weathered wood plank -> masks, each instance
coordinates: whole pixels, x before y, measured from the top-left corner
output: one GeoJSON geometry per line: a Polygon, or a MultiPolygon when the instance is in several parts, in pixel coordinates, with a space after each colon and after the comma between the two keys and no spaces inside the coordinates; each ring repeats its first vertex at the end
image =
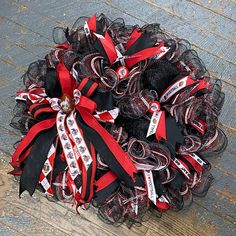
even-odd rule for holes
{"type": "MultiPolygon", "coordinates": [[[[16,72],[23,73],[28,66],[29,63],[40,58],[42,59],[46,52],[50,50],[44,49],[43,55],[39,55],[35,50],[35,53],[30,51],[23,47],[19,46],[13,42],[4,39],[0,39],[0,43],[4,47],[0,49],[0,62],[3,67],[1,67],[1,71],[0,74],[5,75],[3,74],[8,73],[8,70],[5,70],[4,65],[8,67],[9,67],[9,72],[10,70],[15,70],[16,72]]],[[[39,49],[39,54],[40,52],[40,47],[39,49]]]]}
{"type": "Polygon", "coordinates": [[[220,0],[215,1],[207,0],[190,0],[190,2],[192,2],[201,6],[218,14],[228,18],[232,20],[236,21],[236,2],[233,0],[222,1],[220,0]]]}
{"type": "MultiPolygon", "coordinates": [[[[90,220],[88,221],[94,222],[100,226],[100,227],[113,233],[117,235],[131,236],[132,235],[142,235],[146,233],[148,229],[146,226],[142,225],[138,227],[135,227],[135,226],[130,229],[129,230],[125,224],[123,224],[118,227],[114,226],[110,224],[107,224],[103,222],[98,218],[97,213],[97,209],[93,207],[89,207],[91,208],[85,211],[81,209],[79,210],[80,214],[80,216],[84,218],[90,220]]],[[[56,203],[68,209],[71,213],[71,214],[75,214],[75,209],[68,205],[69,204],[64,204],[60,202],[56,203]]]]}
{"type": "MultiPolygon", "coordinates": [[[[70,234],[72,234],[76,232],[80,235],[120,235],[120,234],[129,236],[136,235],[140,235],[146,233],[147,229],[145,226],[143,226],[129,230],[124,224],[119,228],[103,223],[97,218],[95,209],[90,209],[87,211],[80,210],[81,214],[79,216],[74,209],[67,204],[65,205],[61,203],[60,204],[48,201],[43,194],[36,191],[33,197],[30,197],[27,193],[23,194],[21,199],[18,198],[18,183],[12,181],[12,177],[6,175],[6,171],[10,167],[4,166],[6,170],[0,170],[2,183],[4,183],[2,189],[3,191],[0,196],[0,205],[8,203],[34,217],[42,220],[48,223],[57,229],[59,229],[70,234]],[[7,197],[4,197],[5,194],[7,189],[7,197]],[[9,187],[11,188],[9,191],[9,187]]],[[[2,166],[0,162],[1,168],[2,166]]]]}
{"type": "MultiPolygon", "coordinates": [[[[4,201],[4,206],[1,207],[0,214],[1,212],[0,219],[0,225],[3,224],[6,228],[6,226],[12,230],[13,231],[18,232],[15,234],[20,235],[41,235],[42,231],[44,235],[53,235],[58,236],[69,235],[67,233],[55,228],[51,227],[51,225],[44,221],[38,218],[36,218],[27,213],[20,208],[16,207],[16,206],[11,204],[4,201]],[[31,225],[31,227],[28,226],[31,225]]],[[[5,234],[0,234],[3,235],[5,234]]]]}
{"type": "MultiPolygon", "coordinates": [[[[235,32],[230,35],[233,25],[227,22],[232,22],[235,8],[229,13],[229,8],[236,2],[228,1],[228,5],[222,1],[217,1],[213,3],[214,8],[203,0],[188,1],[186,9],[185,5],[186,1],[155,1],[153,5],[142,0],[121,2],[115,1],[101,1],[95,0],[87,1],[83,0],[79,1],[74,0],[69,3],[63,0],[44,1],[40,0],[28,1],[29,0],[13,1],[2,0],[0,11],[0,26],[3,33],[0,37],[1,46],[0,51],[0,95],[5,98],[0,101],[0,161],[6,163],[9,159],[9,155],[13,150],[11,145],[20,137],[11,128],[7,128],[14,102],[13,96],[20,83],[16,82],[29,63],[45,55],[53,44],[51,34],[53,26],[62,24],[70,26],[78,16],[104,12],[109,18],[123,17],[127,23],[133,24],[137,23],[141,25],[147,22],[160,22],[167,32],[189,40],[197,50],[209,70],[228,83],[223,87],[226,94],[226,102],[220,120],[229,138],[229,145],[225,153],[220,157],[212,158],[212,171],[215,176],[215,183],[206,197],[202,199],[196,197],[193,206],[187,211],[178,213],[168,212],[160,219],[151,219],[143,224],[141,228],[134,227],[131,231],[124,226],[117,228],[104,224],[96,217],[94,208],[84,212],[79,217],[71,207],[60,203],[50,203],[37,191],[33,199],[25,196],[20,201],[18,197],[18,183],[12,182],[12,178],[6,175],[8,167],[0,165],[0,171],[5,168],[4,176],[7,176],[7,187],[2,187],[0,179],[0,199],[6,199],[6,190],[8,193],[7,200],[0,200],[0,218],[3,204],[6,209],[11,209],[10,204],[15,201],[15,216],[21,215],[21,210],[26,215],[38,221],[40,227],[45,227],[46,234],[64,235],[68,232],[72,235],[81,235],[81,228],[87,234],[97,235],[99,231],[103,235],[220,235],[235,235],[235,184],[236,178],[234,165],[236,152],[235,97],[235,81],[236,73],[234,45],[235,47],[235,32]],[[224,22],[217,25],[212,20],[224,22]],[[215,8],[217,3],[220,10],[215,8]],[[191,2],[198,2],[197,6],[191,2]],[[185,9],[190,10],[185,14],[185,9]]],[[[0,219],[0,235],[6,233],[10,235],[21,235],[22,233],[15,230],[13,223],[4,225],[0,219]]],[[[37,234],[36,221],[31,220],[28,233],[37,234]]],[[[23,227],[26,220],[22,219],[19,223],[23,227]]],[[[13,213],[9,210],[7,217],[12,217],[13,213]]]]}
{"type": "MultiPolygon", "coordinates": [[[[53,46],[54,44],[51,37],[52,31],[52,27],[50,30],[50,40],[44,36],[42,36],[39,34],[31,31],[26,27],[23,25],[16,24],[15,21],[7,20],[9,19],[4,19],[4,20],[1,25],[2,25],[2,29],[5,33],[1,35],[0,41],[1,39],[1,44],[5,44],[7,49],[12,45],[23,49],[28,52],[38,57],[43,57],[43,52],[42,54],[43,50],[45,55],[45,50],[49,50],[48,46],[53,46]],[[12,30],[7,30],[10,28],[12,30]]],[[[3,51],[3,47],[2,50],[0,51],[3,51]]],[[[42,30],[41,33],[43,32],[42,30]]]]}
{"type": "Polygon", "coordinates": [[[148,3],[155,7],[162,9],[167,12],[174,16],[184,19],[193,26],[197,26],[200,30],[204,30],[210,32],[214,34],[232,41],[235,42],[236,35],[235,28],[235,21],[224,17],[209,10],[201,6],[185,0],[181,1],[177,1],[171,0],[167,1],[163,0],[140,0],[148,3]]]}
{"type": "Polygon", "coordinates": [[[26,235],[24,234],[23,234],[20,232],[14,230],[9,227],[8,225],[4,224],[3,225],[0,221],[0,235],[5,236],[13,236],[20,235],[18,236],[22,235],[26,235]]]}
{"type": "Polygon", "coordinates": [[[204,198],[194,198],[194,202],[189,209],[183,211],[177,212],[169,211],[163,214],[161,219],[157,220],[152,218],[148,221],[143,223],[145,225],[150,229],[155,232],[161,232],[161,234],[173,235],[173,231],[177,235],[234,235],[236,221],[234,211],[235,213],[235,205],[231,202],[227,202],[226,198],[235,199],[234,194],[229,192],[225,189],[222,191],[218,190],[218,186],[211,188],[209,194],[204,198]],[[212,192],[215,198],[208,197],[212,192]],[[230,207],[234,209],[225,209],[224,205],[229,208],[230,207]],[[213,193],[216,191],[216,194],[213,193]]]}
{"type": "Polygon", "coordinates": [[[199,211],[198,207],[194,204],[192,204],[191,208],[186,211],[182,212],[176,212],[170,211],[163,213],[160,219],[156,218],[156,219],[152,217],[149,221],[143,223],[151,230],[150,234],[153,235],[166,235],[170,236],[175,235],[191,236],[208,235],[217,235],[217,230],[216,225],[213,224],[208,217],[201,219],[198,213],[199,211]]]}
{"type": "MultiPolygon", "coordinates": [[[[225,103],[219,119],[222,123],[226,125],[235,129],[236,127],[236,113],[235,111],[236,97],[232,95],[226,93],[225,99],[225,103]]],[[[227,88],[227,86],[224,87],[227,88]]]]}
{"type": "Polygon", "coordinates": [[[165,30],[172,35],[189,40],[193,44],[193,48],[196,48],[200,56],[206,64],[208,69],[215,72],[219,75],[224,74],[226,80],[234,84],[234,78],[236,77],[235,54],[233,49],[235,48],[235,44],[212,34],[199,29],[195,27],[184,19],[171,14],[158,7],[155,12],[152,5],[147,5],[142,1],[137,0],[128,2],[124,8],[124,2],[114,1],[108,1],[107,4],[112,7],[116,9],[126,13],[145,22],[150,22],[148,23],[156,22],[160,23],[165,30]],[[139,9],[143,9],[144,14],[140,14],[139,9]],[[135,4],[136,7],[131,7],[135,4]],[[224,43],[221,43],[223,39],[224,43]]]}
{"type": "Polygon", "coordinates": [[[236,75],[236,66],[233,64],[225,61],[204,50],[203,50],[198,47],[194,47],[193,45],[193,49],[196,49],[200,58],[201,58],[206,66],[207,69],[210,73],[211,74],[229,84],[235,87],[236,87],[236,79],[235,81],[236,75]]]}
{"type": "MultiPolygon", "coordinates": [[[[130,14],[134,15],[134,17],[138,17],[142,20],[151,19],[148,21],[155,21],[160,22],[163,26],[168,32],[172,32],[179,37],[187,38],[190,42],[194,44],[199,52],[200,57],[206,62],[208,68],[216,73],[220,76],[222,75],[226,75],[226,80],[234,84],[233,78],[236,76],[236,67],[233,62],[235,59],[235,54],[232,48],[236,45],[224,39],[220,38],[212,34],[207,34],[197,29],[189,27],[189,24],[186,24],[186,22],[160,9],[156,9],[151,6],[144,6],[144,15],[140,15],[136,9],[128,6],[126,7],[130,14]],[[208,60],[210,56],[211,60],[208,60]],[[155,12],[155,14],[151,13],[155,12]]],[[[44,52],[44,48],[40,49],[40,43],[36,40],[31,40],[24,41],[20,41],[18,45],[37,54],[41,51],[44,52]]],[[[112,0],[112,5],[107,6],[101,3],[103,9],[106,10],[108,16],[112,16],[114,18],[120,16],[125,13],[119,12],[115,14],[111,14],[109,10],[111,6],[121,8],[119,9],[121,12],[124,6],[113,1],[112,0]]],[[[27,16],[32,18],[34,13],[30,12],[23,17],[19,13],[19,19],[18,16],[14,16],[17,20],[17,22],[21,22],[21,25],[27,25],[26,29],[32,27],[32,23],[27,21],[27,16]]],[[[37,29],[39,34],[42,34],[42,32],[46,32],[46,38],[52,37],[51,36],[52,27],[45,29],[44,24],[39,24],[39,27],[37,29]],[[39,30],[44,30],[40,33],[39,30]]],[[[71,17],[69,20],[72,24],[74,20],[78,15],[77,11],[70,11],[71,6],[63,8],[63,11],[67,14],[71,13],[71,15],[75,14],[75,18],[71,17]]],[[[98,9],[98,5],[95,3],[93,8],[84,8],[89,9],[88,14],[92,14],[98,9]]],[[[44,43],[43,47],[47,47],[54,44],[53,43],[51,38],[51,42],[44,43]]],[[[136,0],[135,4],[141,7],[144,3],[136,0]]],[[[39,16],[34,18],[39,22],[43,18],[39,16]]],[[[55,22],[47,20],[51,25],[55,22]]],[[[131,1],[130,5],[135,3],[131,1]]],[[[132,17],[129,17],[130,19],[132,23],[132,17]]],[[[33,38],[30,35],[29,39],[33,38]]],[[[87,4],[89,7],[90,5],[88,2],[87,4]]]]}
{"type": "MultiPolygon", "coordinates": [[[[35,194],[34,198],[27,196],[22,197],[22,199],[17,198],[17,195],[9,195],[7,199],[2,201],[6,206],[6,202],[7,203],[12,205],[14,209],[25,212],[28,215],[32,216],[32,217],[49,224],[51,229],[55,229],[55,231],[61,231],[65,234],[72,235],[80,234],[78,235],[114,235],[113,233],[104,230],[93,222],[89,222],[87,219],[83,218],[75,213],[73,215],[64,208],[59,206],[54,203],[48,201],[43,197],[39,195],[35,194]],[[41,202],[41,198],[47,202],[41,202]]],[[[24,219],[20,218],[19,222],[23,227],[24,223],[24,219]]],[[[39,232],[40,229],[36,225],[35,230],[39,232]]],[[[17,217],[21,217],[20,213],[17,217]]],[[[33,229],[33,223],[32,226],[33,229]]]]}
{"type": "Polygon", "coordinates": [[[209,191],[205,198],[199,198],[195,197],[194,200],[197,204],[206,209],[213,214],[222,218],[222,220],[231,224],[235,227],[236,221],[235,210],[236,212],[236,188],[233,184],[236,180],[234,176],[233,177],[234,172],[234,168],[230,166],[234,165],[235,155],[232,155],[227,149],[221,157],[216,157],[208,158],[212,165],[212,169],[211,172],[215,179],[212,186],[209,191]]]}

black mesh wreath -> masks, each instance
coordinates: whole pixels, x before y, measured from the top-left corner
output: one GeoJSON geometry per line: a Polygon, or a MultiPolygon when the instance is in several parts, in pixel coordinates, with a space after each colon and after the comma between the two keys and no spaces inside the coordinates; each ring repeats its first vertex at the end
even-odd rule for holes
{"type": "MultiPolygon", "coordinates": [[[[124,19],[120,18],[112,21],[102,14],[96,17],[97,27],[96,32],[90,32],[90,37],[85,31],[84,25],[88,17],[79,17],[71,28],[56,27],[53,31],[53,40],[58,46],[45,56],[45,60],[39,60],[30,64],[27,71],[22,77],[26,92],[35,87],[45,89],[48,98],[61,97],[61,87],[56,83],[53,93],[48,90],[48,82],[58,63],[62,61],[73,77],[78,85],[85,77],[98,84],[97,93],[92,97],[96,102],[96,96],[108,96],[112,101],[113,105],[119,107],[119,116],[112,125],[103,125],[113,136],[134,163],[151,166],[157,195],[165,198],[172,210],[179,210],[190,206],[194,196],[200,197],[205,196],[213,180],[210,170],[210,165],[205,158],[211,155],[216,155],[224,151],[227,145],[227,139],[223,131],[217,127],[224,100],[221,81],[210,76],[204,64],[195,50],[191,49],[191,44],[185,39],[171,37],[164,32],[157,23],[142,26],[134,25],[126,25],[124,19]],[[124,66],[121,61],[110,64],[106,57],[96,45],[97,40],[94,33],[104,34],[108,33],[114,45],[120,52],[125,53],[127,44],[133,32],[147,35],[151,44],[155,46],[162,44],[168,47],[168,51],[161,59],[154,56],[141,61],[130,68],[127,77],[119,79],[118,70],[120,66],[124,66]],[[174,130],[173,136],[182,136],[182,141],[176,140],[170,144],[164,140],[157,141],[154,136],[148,137],[146,135],[152,115],[150,111],[150,106],[154,101],[158,101],[168,87],[184,76],[191,76],[192,80],[196,82],[203,81],[208,87],[193,94],[196,84],[190,86],[178,92],[177,96],[165,103],[161,104],[161,108],[168,114],[166,118],[167,132],[174,130]],[[201,173],[197,173],[188,161],[180,156],[184,153],[196,153],[205,163],[201,173]],[[181,171],[171,164],[177,156],[190,172],[192,178],[186,179],[181,171]],[[206,124],[206,128],[202,134],[190,124],[194,120],[201,120],[206,124]]],[[[157,207],[150,201],[145,183],[143,170],[139,170],[134,188],[130,188],[123,182],[119,182],[118,187],[112,191],[106,199],[98,203],[94,198],[93,203],[98,209],[98,216],[106,223],[117,225],[126,222],[129,227],[142,221],[148,210],[155,211],[157,215],[161,215],[163,209],[157,207]]],[[[10,125],[25,135],[33,125],[41,121],[34,118],[29,111],[29,106],[33,104],[29,98],[18,99],[10,125]]],[[[73,196],[71,190],[67,188],[67,168],[60,150],[57,166],[57,173],[52,176],[52,188],[54,194],[59,201],[74,203],[73,196]]],[[[102,154],[97,154],[97,166],[95,182],[109,170],[109,166],[105,164],[102,154]]],[[[81,175],[77,180],[77,185],[81,185],[81,175]]]]}

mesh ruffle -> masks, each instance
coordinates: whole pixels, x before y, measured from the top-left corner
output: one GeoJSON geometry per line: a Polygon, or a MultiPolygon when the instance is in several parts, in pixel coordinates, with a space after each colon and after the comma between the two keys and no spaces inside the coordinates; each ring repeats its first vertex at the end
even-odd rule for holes
{"type": "MultiPolygon", "coordinates": [[[[227,139],[223,131],[217,127],[219,117],[224,101],[221,81],[210,77],[206,68],[196,51],[191,49],[191,44],[185,39],[171,37],[164,32],[158,24],[148,24],[141,27],[137,25],[126,25],[124,19],[120,18],[112,21],[102,14],[96,18],[100,33],[108,32],[114,44],[120,51],[125,50],[131,34],[135,30],[147,33],[155,46],[163,42],[170,49],[163,58],[150,57],[138,63],[130,69],[128,76],[120,80],[117,71],[120,64],[109,65],[108,61],[101,55],[94,45],[96,39],[92,36],[88,37],[84,29],[84,23],[88,17],[80,17],[74,24],[71,29],[58,27],[53,30],[53,40],[58,46],[45,56],[45,60],[39,60],[31,64],[22,78],[25,86],[25,91],[29,91],[31,87],[44,88],[47,71],[56,67],[61,60],[74,77],[78,85],[85,76],[98,84],[100,91],[104,92],[111,91],[114,101],[114,105],[119,107],[120,113],[114,125],[106,128],[128,154],[134,163],[153,167],[154,182],[159,196],[164,196],[170,207],[176,211],[191,206],[193,196],[205,196],[212,182],[213,178],[209,171],[210,167],[206,161],[202,172],[198,173],[179,154],[184,153],[197,153],[201,158],[221,153],[227,147],[227,139]],[[190,75],[194,81],[203,81],[208,85],[207,89],[193,94],[193,86],[180,91],[177,96],[161,106],[164,110],[172,115],[181,128],[184,138],[184,142],[176,147],[174,155],[169,149],[168,145],[163,141],[157,143],[155,137],[146,138],[151,116],[148,112],[150,104],[156,100],[158,101],[165,89],[180,77],[190,75]],[[176,156],[188,166],[192,178],[186,179],[181,172],[170,164],[176,156]],[[203,133],[198,131],[190,122],[200,120],[207,126],[203,133]]],[[[130,226],[143,220],[147,211],[155,209],[159,213],[164,210],[152,205],[149,199],[142,171],[140,173],[143,184],[130,189],[123,183],[104,201],[98,205],[98,215],[106,223],[118,225],[125,222],[130,226]]],[[[30,100],[18,101],[13,112],[14,116],[11,122],[11,126],[26,134],[33,125],[40,121],[33,118],[29,111],[30,100]]],[[[67,179],[67,169],[53,177],[53,191],[58,200],[66,202],[73,202],[73,197],[66,187],[67,179]]],[[[97,179],[110,168],[102,161],[102,155],[97,155],[97,179]]]]}

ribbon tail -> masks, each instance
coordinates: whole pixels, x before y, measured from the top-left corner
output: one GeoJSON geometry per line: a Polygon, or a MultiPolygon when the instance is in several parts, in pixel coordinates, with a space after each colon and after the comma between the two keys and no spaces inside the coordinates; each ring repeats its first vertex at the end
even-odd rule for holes
{"type": "Polygon", "coordinates": [[[20,167],[21,164],[24,159],[23,156],[24,152],[27,153],[27,150],[34,140],[38,134],[42,131],[49,129],[53,127],[55,123],[55,118],[51,118],[40,122],[36,124],[32,127],[24,138],[17,147],[13,155],[12,154],[12,159],[10,164],[14,167],[20,167]]]}
{"type": "Polygon", "coordinates": [[[106,163],[110,168],[117,176],[119,179],[124,181],[129,186],[133,187],[134,183],[134,175],[137,171],[135,166],[128,156],[114,139],[98,122],[87,110],[80,107],[78,107],[80,114],[77,114],[77,121],[82,129],[84,129],[84,134],[88,135],[88,137],[93,144],[97,152],[99,152],[106,163]],[[82,117],[82,120],[85,122],[80,122],[82,117]]]}
{"type": "Polygon", "coordinates": [[[54,140],[57,134],[56,127],[54,127],[46,132],[44,132],[40,133],[36,139],[35,137],[35,141],[31,151],[27,159],[25,160],[24,165],[22,169],[22,174],[20,180],[20,188],[19,195],[21,195],[24,191],[28,191],[31,196],[34,192],[39,180],[40,174],[42,170],[44,164],[47,159],[47,155],[54,140]]]}
{"type": "Polygon", "coordinates": [[[93,185],[93,172],[92,174],[93,166],[93,160],[91,154],[91,149],[89,141],[86,139],[84,137],[78,126],[76,121],[73,115],[73,113],[71,113],[67,118],[67,127],[70,132],[71,137],[75,145],[74,147],[75,151],[75,155],[78,157],[78,161],[81,163],[80,167],[82,174],[82,188],[80,198],[80,202],[87,202],[87,201],[93,194],[93,190],[91,193],[90,190],[90,186],[93,185]]]}
{"type": "Polygon", "coordinates": [[[74,91],[76,84],[75,86],[75,81],[73,77],[71,76],[70,72],[66,67],[63,62],[60,61],[57,66],[56,69],[58,74],[58,78],[60,82],[63,94],[70,95],[68,96],[73,97],[73,89],[74,91]]]}
{"type": "Polygon", "coordinates": [[[99,204],[100,204],[104,201],[113,193],[117,190],[120,184],[120,182],[117,177],[112,171],[108,171],[95,182],[96,191],[94,200],[99,204]]]}
{"type": "Polygon", "coordinates": [[[162,211],[170,209],[172,207],[167,203],[166,202],[159,200],[162,198],[160,198],[156,200],[156,205],[158,209],[162,211]]]}
{"type": "Polygon", "coordinates": [[[44,164],[44,166],[41,173],[39,178],[39,182],[42,186],[45,191],[45,195],[46,194],[53,196],[53,193],[51,185],[52,179],[52,174],[54,167],[54,162],[56,155],[56,151],[58,143],[58,139],[57,137],[55,144],[53,143],[51,146],[49,151],[47,155],[47,159],[44,164]]]}
{"type": "Polygon", "coordinates": [[[168,52],[169,48],[165,47],[163,41],[159,46],[147,48],[139,51],[131,55],[127,55],[127,57],[125,60],[126,66],[129,68],[141,61],[151,57],[155,56],[159,59],[160,59],[168,52]]]}
{"type": "Polygon", "coordinates": [[[97,27],[97,23],[96,21],[97,19],[95,15],[89,18],[88,19],[86,23],[84,28],[86,29],[87,26],[88,29],[88,33],[85,29],[85,33],[89,35],[91,35],[91,31],[94,32],[96,32],[97,27]]]}
{"type": "Polygon", "coordinates": [[[114,44],[112,40],[112,39],[107,32],[106,32],[104,36],[96,33],[93,34],[97,37],[99,43],[94,45],[98,47],[97,48],[101,53],[102,55],[106,56],[110,64],[112,64],[116,61],[117,57],[117,52],[114,44]]]}
{"type": "Polygon", "coordinates": [[[160,139],[165,139],[166,141],[166,126],[165,115],[165,111],[161,111],[161,114],[157,129],[156,130],[155,134],[157,141],[162,140],[160,139]]]}
{"type": "Polygon", "coordinates": [[[138,28],[136,27],[131,34],[129,39],[125,46],[126,50],[131,46],[140,38],[143,33],[142,31],[138,31],[138,28]]]}

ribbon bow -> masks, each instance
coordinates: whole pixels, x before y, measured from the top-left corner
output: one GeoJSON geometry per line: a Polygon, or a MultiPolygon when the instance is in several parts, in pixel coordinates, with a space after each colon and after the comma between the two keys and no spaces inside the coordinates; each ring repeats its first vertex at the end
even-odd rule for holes
{"type": "Polygon", "coordinates": [[[135,27],[133,31],[130,36],[130,38],[125,45],[119,44],[115,46],[113,41],[107,30],[104,33],[97,25],[98,23],[95,15],[89,19],[85,23],[84,29],[87,37],[93,40],[95,48],[99,51],[100,54],[104,56],[111,65],[119,61],[125,67],[130,68],[143,60],[147,59],[151,57],[155,57],[157,59],[161,59],[171,48],[165,45],[164,41],[157,45],[156,46],[156,42],[152,41],[150,33],[146,32],[147,31],[141,32],[135,27]]]}
{"type": "Polygon", "coordinates": [[[111,170],[120,180],[125,182],[131,188],[134,184],[134,174],[137,170],[127,154],[122,149],[113,137],[101,126],[96,118],[93,114],[97,108],[96,103],[86,96],[82,95],[83,89],[79,91],[76,87],[75,80],[62,62],[59,62],[56,69],[62,90],[63,95],[61,99],[55,98],[50,99],[46,98],[39,103],[35,103],[30,106],[30,110],[34,118],[40,121],[33,126],[18,146],[12,157],[12,166],[22,170],[20,185],[20,194],[26,190],[32,195],[38,182],[40,182],[44,188],[45,192],[52,195],[51,185],[47,178],[52,172],[54,160],[58,154],[56,146],[60,145],[63,151],[60,157],[64,157],[68,167],[67,175],[69,187],[77,203],[82,204],[91,200],[94,193],[94,181],[96,169],[96,159],[95,150],[97,151],[111,170]]]}

